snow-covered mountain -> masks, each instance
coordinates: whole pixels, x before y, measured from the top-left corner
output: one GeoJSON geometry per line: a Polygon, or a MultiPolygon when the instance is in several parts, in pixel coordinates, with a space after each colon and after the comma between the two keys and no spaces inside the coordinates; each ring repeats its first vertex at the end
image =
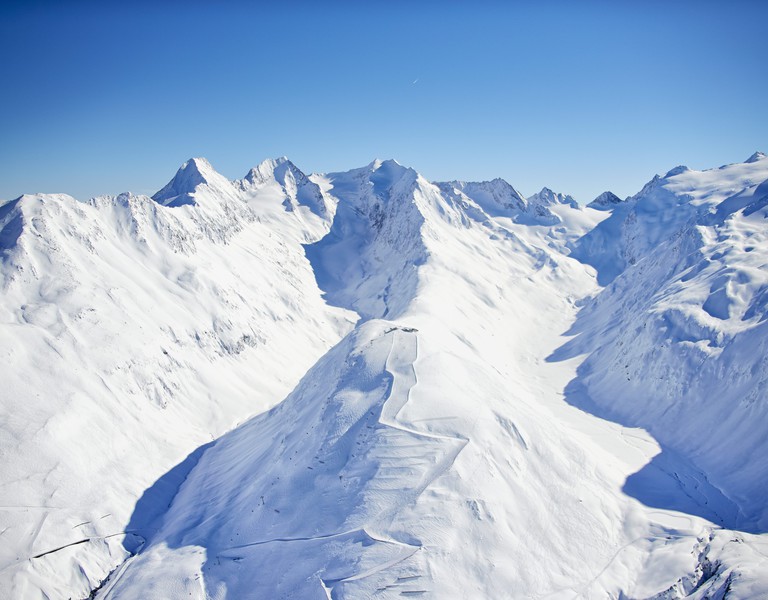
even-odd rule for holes
{"type": "Polygon", "coordinates": [[[395,161],[377,161],[353,171],[307,176],[286,158],[264,161],[240,180],[230,182],[203,159],[192,159],[152,198],[127,194],[81,202],[66,196],[25,196],[0,206],[2,399],[2,544],[0,586],[11,598],[101,598],[753,598],[768,594],[765,419],[768,276],[768,160],[757,152],[748,162],[700,172],[677,167],[625,202],[605,193],[587,207],[546,188],[527,200],[505,181],[432,183],[395,161]]]}
{"type": "Polygon", "coordinates": [[[286,213],[283,201],[300,202],[301,198],[262,194],[256,203],[211,168],[205,160],[188,161],[155,199],[127,194],[81,202],[66,196],[26,196],[0,207],[2,239],[2,328],[3,431],[2,452],[3,580],[0,589],[15,591],[10,597],[85,597],[126,554],[123,535],[137,500],[152,483],[201,444],[210,442],[249,416],[271,407],[294,387],[306,370],[351,327],[356,317],[324,303],[301,244],[323,236],[329,225],[307,209],[286,213]],[[91,541],[35,559],[28,558],[86,539],[91,541]]]}
{"type": "Polygon", "coordinates": [[[616,279],[582,312],[574,328],[585,333],[572,343],[572,352],[591,355],[581,366],[583,384],[591,397],[610,418],[648,430],[663,446],[685,457],[693,457],[703,476],[681,485],[692,495],[708,494],[705,488],[714,486],[716,498],[706,502],[723,525],[761,532],[768,526],[768,505],[765,501],[768,476],[768,439],[755,423],[768,422],[768,311],[768,267],[765,260],[768,247],[768,159],[752,157],[749,162],[701,172],[680,167],[653,181],[575,245],[575,255],[616,279]]]}
{"type": "Polygon", "coordinates": [[[555,192],[545,186],[541,191],[528,198],[528,203],[533,205],[544,206],[546,207],[561,204],[568,205],[574,208],[578,209],[579,207],[578,203],[569,195],[555,192]]]}
{"type": "Polygon", "coordinates": [[[470,207],[477,205],[480,209],[479,213],[483,219],[487,216],[496,217],[510,217],[519,223],[549,225],[559,223],[560,219],[550,210],[547,204],[528,201],[507,182],[498,178],[492,181],[480,182],[463,182],[455,181],[436,184],[446,197],[458,203],[466,209],[467,214],[474,214],[470,207]]]}
{"type": "Polygon", "coordinates": [[[621,199],[610,191],[605,191],[599,195],[591,202],[586,206],[600,210],[610,210],[623,201],[621,199]]]}

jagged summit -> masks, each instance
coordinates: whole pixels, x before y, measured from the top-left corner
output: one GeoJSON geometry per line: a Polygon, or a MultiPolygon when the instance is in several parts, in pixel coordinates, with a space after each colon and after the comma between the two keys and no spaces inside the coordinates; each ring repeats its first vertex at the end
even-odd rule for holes
{"type": "Polygon", "coordinates": [[[284,198],[283,205],[290,212],[294,211],[301,205],[306,206],[312,212],[321,217],[326,217],[328,209],[320,187],[315,183],[291,161],[286,156],[277,158],[264,160],[258,165],[250,170],[243,179],[235,182],[235,186],[249,194],[253,194],[263,189],[271,183],[278,185],[284,198]]]}
{"type": "Polygon", "coordinates": [[[547,207],[562,204],[569,205],[574,208],[579,208],[578,204],[572,196],[565,194],[555,192],[549,188],[543,187],[541,191],[529,197],[527,200],[529,204],[538,205],[547,207]]]}
{"type": "Polygon", "coordinates": [[[601,210],[610,210],[623,201],[623,200],[610,191],[605,191],[599,195],[591,202],[587,206],[594,209],[601,210]]]}
{"type": "Polygon", "coordinates": [[[515,204],[519,204],[522,207],[525,203],[525,199],[512,185],[502,178],[496,178],[489,181],[471,182],[453,180],[455,181],[445,182],[445,185],[450,185],[455,187],[462,191],[471,190],[484,190],[491,194],[497,198],[513,198],[516,200],[515,204]]]}
{"type": "Polygon", "coordinates": [[[476,203],[486,213],[491,216],[512,216],[526,210],[526,202],[523,196],[510,184],[505,179],[497,178],[490,181],[472,182],[459,181],[439,182],[434,183],[446,194],[450,195],[457,194],[462,194],[476,203]]]}
{"type": "Polygon", "coordinates": [[[332,184],[332,193],[340,194],[349,202],[366,204],[375,203],[380,200],[386,202],[395,197],[407,197],[419,177],[418,173],[413,169],[402,165],[394,159],[381,160],[377,158],[366,166],[344,172],[328,173],[327,177],[332,184]]]}
{"type": "Polygon", "coordinates": [[[746,163],[753,163],[757,162],[766,158],[766,154],[760,151],[757,151],[749,157],[745,162],[746,163]]]}
{"type": "Polygon", "coordinates": [[[206,158],[196,157],[183,163],[171,181],[151,198],[164,206],[179,206],[187,204],[197,204],[192,196],[199,185],[210,185],[218,187],[230,187],[230,182],[216,171],[206,158]]]}
{"type": "MultiPolygon", "coordinates": [[[[407,173],[411,173],[416,174],[415,170],[402,164],[395,159],[384,159],[376,158],[363,167],[353,169],[348,173],[355,173],[359,175],[365,173],[375,173],[379,172],[382,175],[389,175],[396,179],[407,173]]],[[[330,175],[337,175],[340,173],[333,173],[330,175]]]]}
{"type": "Polygon", "coordinates": [[[305,247],[306,254],[315,271],[319,287],[330,304],[353,310],[365,318],[393,318],[404,310],[415,295],[418,281],[417,266],[423,263],[427,254],[422,230],[432,191],[437,196],[433,186],[420,177],[416,171],[393,160],[376,160],[363,167],[340,173],[331,173],[325,176],[330,185],[328,194],[336,199],[337,207],[329,234],[320,241],[305,247]]]}
{"type": "Polygon", "coordinates": [[[373,170],[377,170],[379,168],[384,165],[393,166],[404,166],[400,162],[392,158],[388,159],[384,159],[376,158],[369,164],[373,170]]]}

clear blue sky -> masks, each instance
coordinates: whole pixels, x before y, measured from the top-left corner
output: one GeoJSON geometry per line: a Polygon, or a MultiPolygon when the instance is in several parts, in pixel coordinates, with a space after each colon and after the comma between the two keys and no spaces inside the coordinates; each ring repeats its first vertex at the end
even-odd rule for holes
{"type": "Polygon", "coordinates": [[[165,3],[159,1],[141,3],[3,2],[0,8],[0,200],[29,192],[66,192],[81,198],[124,191],[153,194],[191,156],[206,156],[222,174],[235,179],[264,158],[286,155],[307,172],[351,169],[377,158],[395,158],[433,180],[505,178],[527,196],[546,185],[585,202],[607,188],[622,196],[635,193],[652,175],[682,163],[700,169],[743,160],[758,148],[768,152],[768,2],[383,2],[165,3]]]}

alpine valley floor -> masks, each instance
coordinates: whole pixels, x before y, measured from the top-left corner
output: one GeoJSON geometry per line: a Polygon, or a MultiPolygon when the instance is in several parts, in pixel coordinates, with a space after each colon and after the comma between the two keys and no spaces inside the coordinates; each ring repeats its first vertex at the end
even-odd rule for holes
{"type": "Polygon", "coordinates": [[[187,599],[544,598],[727,599],[768,597],[768,161],[758,152],[745,162],[702,172],[679,166],[624,201],[607,192],[586,207],[548,189],[525,199],[506,181],[433,183],[391,159],[342,173],[307,176],[286,158],[265,161],[240,180],[230,182],[203,159],[192,159],[152,198],[127,194],[81,202],[65,195],[28,195],[0,205],[0,378],[0,592],[7,598],[187,599]]]}

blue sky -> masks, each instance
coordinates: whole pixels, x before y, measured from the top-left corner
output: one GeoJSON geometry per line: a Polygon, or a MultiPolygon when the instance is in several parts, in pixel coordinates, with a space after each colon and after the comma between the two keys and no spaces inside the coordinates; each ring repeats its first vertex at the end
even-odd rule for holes
{"type": "Polygon", "coordinates": [[[768,65],[765,48],[766,2],[373,2],[315,3],[159,2],[149,3],[3,2],[0,14],[0,196],[6,200],[26,192],[66,192],[81,198],[124,191],[152,194],[170,179],[179,165],[190,156],[206,156],[221,173],[234,179],[265,158],[286,155],[307,173],[350,169],[380,158],[395,158],[433,180],[505,178],[527,196],[545,185],[586,202],[607,188],[623,197],[636,192],[652,175],[682,163],[698,169],[744,160],[755,150],[768,150],[768,65]]]}

